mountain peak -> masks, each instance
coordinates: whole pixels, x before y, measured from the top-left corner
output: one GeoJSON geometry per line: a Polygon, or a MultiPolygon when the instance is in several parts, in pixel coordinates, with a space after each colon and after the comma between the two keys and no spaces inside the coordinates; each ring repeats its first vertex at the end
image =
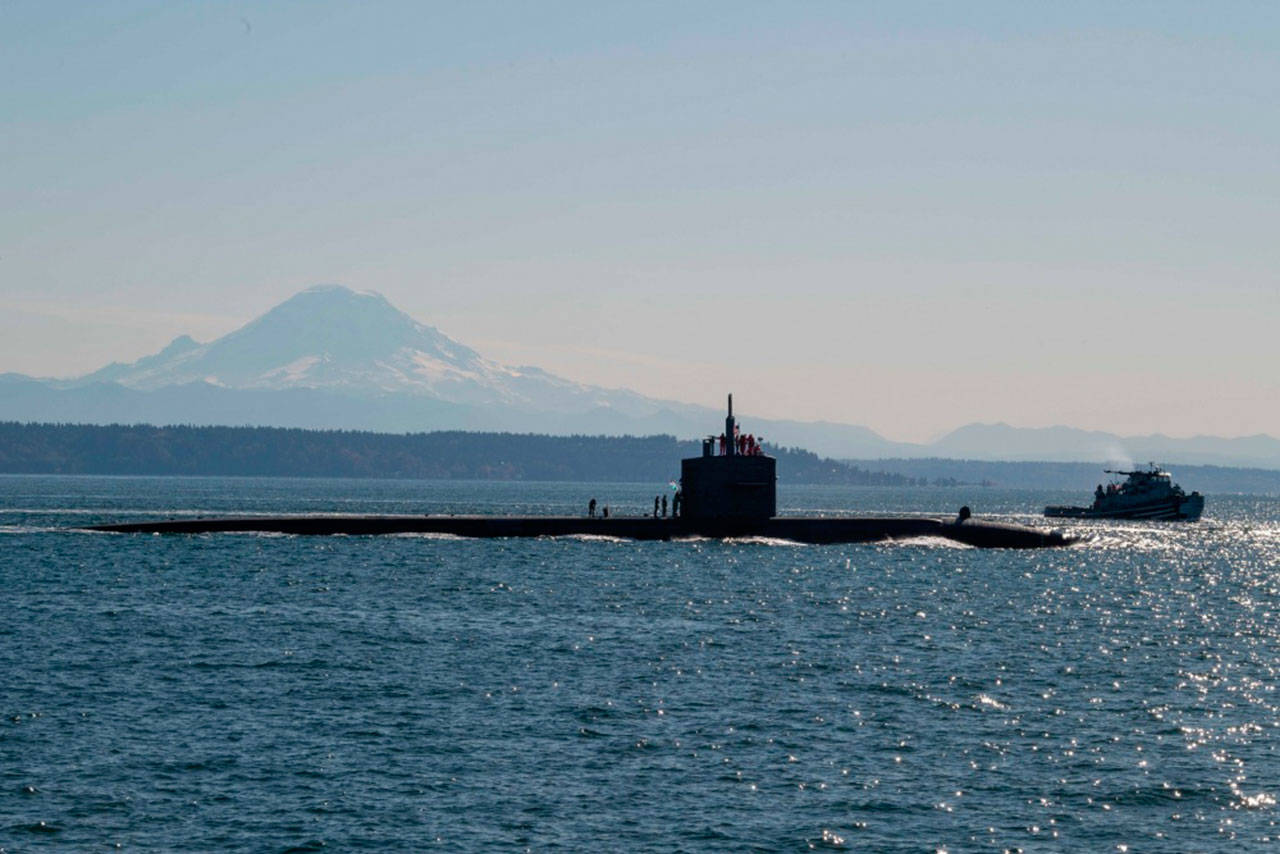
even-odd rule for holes
{"type": "Polygon", "coordinates": [[[301,291],[248,324],[208,346],[211,357],[233,352],[243,353],[259,366],[282,367],[302,358],[316,358],[346,365],[367,365],[390,358],[402,350],[422,351],[450,361],[478,362],[478,355],[428,326],[419,323],[374,291],[356,291],[341,285],[324,284],[301,291]]]}
{"type": "Polygon", "coordinates": [[[344,285],[337,283],[318,283],[299,292],[295,297],[311,293],[332,293],[353,295],[361,293],[380,296],[377,292],[371,291],[357,291],[344,285]]]}
{"type": "Polygon", "coordinates": [[[383,321],[402,325],[419,326],[409,316],[397,309],[382,294],[372,291],[357,291],[342,285],[334,284],[321,284],[303,290],[277,305],[249,325],[261,322],[268,318],[293,315],[309,315],[316,320],[339,319],[343,313],[354,311],[362,315],[379,317],[383,321]]]}
{"type": "Polygon", "coordinates": [[[228,335],[204,345],[183,334],[159,352],[130,364],[112,364],[78,382],[115,381],[141,391],[201,381],[228,388],[254,389],[287,388],[348,388],[374,392],[405,391],[455,398],[504,397],[504,393],[488,393],[483,389],[504,373],[502,367],[486,362],[475,352],[395,308],[381,293],[354,290],[340,284],[321,284],[303,290],[228,335]]]}
{"type": "Polygon", "coordinates": [[[371,290],[356,290],[337,283],[321,283],[307,288],[297,293],[276,308],[299,301],[306,302],[321,300],[335,303],[339,302],[354,303],[365,301],[377,302],[395,310],[388,301],[381,293],[371,290]]]}

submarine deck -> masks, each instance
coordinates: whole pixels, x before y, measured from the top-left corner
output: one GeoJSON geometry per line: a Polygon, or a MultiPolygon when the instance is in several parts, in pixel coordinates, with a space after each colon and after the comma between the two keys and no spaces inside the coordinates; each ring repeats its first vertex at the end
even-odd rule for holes
{"type": "Polygon", "coordinates": [[[775,517],[757,521],[715,520],[687,520],[682,518],[546,516],[388,515],[309,515],[202,518],[95,525],[88,530],[117,533],[200,534],[226,532],[335,535],[440,534],[474,538],[598,536],[643,540],[667,540],[685,537],[766,537],[808,544],[856,543],[929,537],[941,537],[972,546],[1002,548],[1035,548],[1065,546],[1074,541],[1060,532],[1019,525],[969,519],[961,523],[928,517],[874,517],[848,518],[775,517]]]}

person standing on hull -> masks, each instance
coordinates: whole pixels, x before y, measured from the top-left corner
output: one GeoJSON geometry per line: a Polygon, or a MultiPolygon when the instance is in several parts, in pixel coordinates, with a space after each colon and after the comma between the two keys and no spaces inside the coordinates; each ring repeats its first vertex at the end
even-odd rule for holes
{"type": "Polygon", "coordinates": [[[659,496],[655,496],[654,501],[653,512],[653,516],[655,519],[658,518],[659,506],[660,501],[659,496]]]}
{"type": "Polygon", "coordinates": [[[597,501],[594,497],[589,500],[588,506],[588,513],[589,517],[594,518],[596,513],[597,501]]]}

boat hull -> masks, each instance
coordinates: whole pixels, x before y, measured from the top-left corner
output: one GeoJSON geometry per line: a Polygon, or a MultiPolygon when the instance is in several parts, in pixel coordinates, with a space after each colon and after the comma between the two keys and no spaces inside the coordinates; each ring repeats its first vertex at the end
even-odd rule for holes
{"type": "Polygon", "coordinates": [[[1177,500],[1163,500],[1140,503],[1122,507],[1099,508],[1095,507],[1051,506],[1045,508],[1044,515],[1048,517],[1094,519],[1136,519],[1170,521],[1194,521],[1200,518],[1204,505],[1204,498],[1197,493],[1177,500]]]}

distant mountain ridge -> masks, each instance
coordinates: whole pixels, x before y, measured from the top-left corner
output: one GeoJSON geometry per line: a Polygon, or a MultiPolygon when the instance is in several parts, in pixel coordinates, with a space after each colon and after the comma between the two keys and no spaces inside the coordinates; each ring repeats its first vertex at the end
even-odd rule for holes
{"type": "Polygon", "coordinates": [[[1201,436],[1180,439],[1157,434],[1145,436],[1128,436],[1061,426],[1042,428],[1017,428],[1004,423],[965,425],[927,446],[929,456],[959,459],[1020,461],[1111,462],[1122,464],[1138,464],[1150,461],[1174,461],[1193,464],[1280,467],[1280,440],[1263,434],[1236,438],[1201,436]]]}
{"type": "MultiPolygon", "coordinates": [[[[0,374],[0,420],[27,422],[239,425],[411,432],[438,430],[507,431],[525,433],[631,435],[668,434],[688,438],[719,431],[722,409],[652,398],[624,389],[610,389],[574,382],[532,366],[512,367],[495,362],[395,308],[382,295],[326,284],[303,291],[238,329],[206,344],[181,335],[160,351],[131,363],[113,363],[82,377],[62,380],[37,379],[17,374],[0,374]]],[[[858,425],[756,418],[743,415],[744,427],[778,445],[802,447],[826,456],[850,459],[956,457],[983,460],[1162,461],[1280,468],[1280,440],[1263,435],[1238,439],[1131,437],[1061,427],[1026,429],[1000,424],[965,426],[928,445],[896,442],[858,425]]]]}
{"type": "MultiPolygon", "coordinates": [[[[426,430],[508,431],[525,433],[701,436],[716,429],[724,417],[719,409],[650,398],[625,389],[608,389],[570,381],[533,366],[512,367],[495,362],[395,308],[382,295],[324,284],[302,291],[239,329],[206,344],[181,335],[159,352],[130,363],[113,363],[87,375],[67,380],[40,380],[15,374],[0,375],[0,419],[73,423],[219,424],[414,432],[426,430]]],[[[751,428],[781,444],[869,455],[905,453],[909,446],[891,442],[862,426],[751,419],[751,428]]]]}

